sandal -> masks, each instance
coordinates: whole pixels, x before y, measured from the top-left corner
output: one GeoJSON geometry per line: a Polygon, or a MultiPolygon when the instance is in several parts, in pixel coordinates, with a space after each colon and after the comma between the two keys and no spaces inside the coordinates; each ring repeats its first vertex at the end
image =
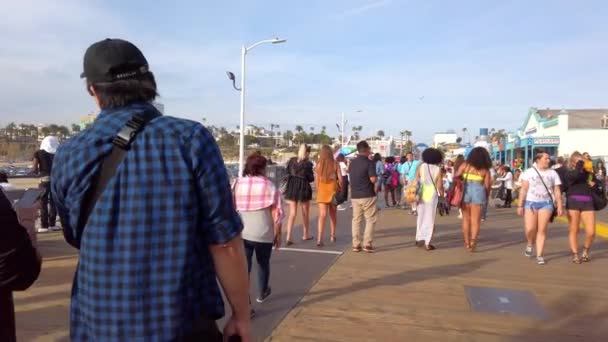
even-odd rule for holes
{"type": "Polygon", "coordinates": [[[330,238],[330,242],[335,243],[336,241],[336,237],[335,236],[331,236],[330,238]]]}
{"type": "Polygon", "coordinates": [[[305,237],[302,238],[303,241],[309,241],[314,239],[314,236],[311,236],[307,238],[305,237]]]}
{"type": "Polygon", "coordinates": [[[584,247],[583,250],[583,252],[581,256],[581,262],[590,262],[589,251],[590,248],[584,247]]]}
{"type": "Polygon", "coordinates": [[[316,246],[320,248],[324,246],[323,242],[322,241],[318,241],[316,245],[316,246]]]}
{"type": "Polygon", "coordinates": [[[287,240],[286,242],[286,246],[290,246],[294,244],[294,242],[290,240],[287,240]]]}
{"type": "Polygon", "coordinates": [[[469,251],[471,250],[471,246],[470,243],[466,243],[465,241],[464,246],[465,250],[469,251]]]}
{"type": "Polygon", "coordinates": [[[581,260],[579,258],[578,253],[573,253],[573,257],[572,262],[575,264],[581,264],[581,260]]]}
{"type": "Polygon", "coordinates": [[[434,245],[429,244],[425,246],[425,250],[427,251],[431,251],[436,249],[436,247],[432,246],[434,245]]]}
{"type": "Polygon", "coordinates": [[[471,239],[471,242],[469,251],[471,252],[475,252],[477,241],[477,239],[471,239]]]}

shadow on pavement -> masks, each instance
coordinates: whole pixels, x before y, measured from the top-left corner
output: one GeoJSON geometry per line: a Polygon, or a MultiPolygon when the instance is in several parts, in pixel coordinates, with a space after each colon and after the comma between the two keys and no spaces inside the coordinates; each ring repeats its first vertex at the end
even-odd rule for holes
{"type": "Polygon", "coordinates": [[[400,286],[411,283],[420,282],[436,278],[457,276],[471,272],[488,264],[492,263],[499,259],[483,259],[461,264],[454,264],[438,266],[406,271],[383,277],[373,278],[359,282],[354,283],[346,287],[318,291],[310,292],[310,297],[300,303],[301,306],[308,306],[320,302],[331,299],[337,296],[348,295],[354,292],[370,289],[379,286],[400,286]]]}

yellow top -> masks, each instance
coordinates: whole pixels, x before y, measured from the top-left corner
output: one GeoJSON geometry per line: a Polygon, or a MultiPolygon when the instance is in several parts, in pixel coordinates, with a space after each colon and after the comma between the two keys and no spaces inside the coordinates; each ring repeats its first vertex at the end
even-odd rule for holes
{"type": "Polygon", "coordinates": [[[484,177],[478,174],[467,173],[463,173],[463,179],[466,181],[483,182],[484,178],[484,177]]]}

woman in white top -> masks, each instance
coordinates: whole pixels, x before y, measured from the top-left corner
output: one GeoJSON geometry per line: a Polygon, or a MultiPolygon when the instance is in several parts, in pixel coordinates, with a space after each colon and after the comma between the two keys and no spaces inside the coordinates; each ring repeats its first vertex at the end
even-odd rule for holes
{"type": "Polygon", "coordinates": [[[524,215],[525,231],[527,240],[527,244],[524,255],[531,258],[533,254],[533,245],[536,244],[536,254],[537,264],[544,266],[545,262],[543,255],[547,227],[552,218],[553,212],[556,208],[558,217],[562,215],[562,207],[560,187],[561,183],[559,176],[556,171],[549,167],[550,159],[548,153],[540,151],[536,154],[534,165],[521,175],[522,187],[520,191],[517,211],[520,216],[524,215]]]}
{"type": "Polygon", "coordinates": [[[511,208],[512,199],[513,181],[513,176],[509,167],[507,166],[502,166],[501,168],[500,177],[497,178],[497,181],[503,181],[505,189],[504,208],[511,208]]]}
{"type": "Polygon", "coordinates": [[[433,148],[428,148],[423,151],[422,156],[423,163],[418,168],[416,174],[416,178],[421,186],[419,193],[419,201],[417,205],[417,211],[418,215],[417,219],[416,244],[419,247],[425,246],[427,252],[436,249],[431,243],[434,231],[434,225],[439,197],[444,195],[443,181],[442,183],[443,175],[441,169],[438,165],[442,162],[443,158],[442,152],[433,148]]]}
{"type": "Polygon", "coordinates": [[[236,208],[242,219],[244,226],[242,233],[249,272],[251,272],[252,260],[254,253],[258,264],[258,287],[260,292],[257,298],[257,302],[262,303],[271,295],[271,289],[269,285],[270,269],[270,260],[273,247],[280,248],[283,211],[280,192],[265,175],[267,162],[266,158],[259,154],[254,153],[247,158],[242,177],[237,179],[234,186],[234,199],[236,208]]]}

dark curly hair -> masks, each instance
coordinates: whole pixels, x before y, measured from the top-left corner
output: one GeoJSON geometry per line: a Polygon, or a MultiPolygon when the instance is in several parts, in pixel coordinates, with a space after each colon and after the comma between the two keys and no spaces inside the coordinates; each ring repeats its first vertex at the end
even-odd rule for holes
{"type": "Polygon", "coordinates": [[[485,148],[481,147],[474,147],[470,152],[466,160],[467,164],[471,165],[476,169],[480,170],[484,169],[489,170],[492,166],[492,161],[488,152],[485,148]]]}
{"type": "Polygon", "coordinates": [[[443,153],[439,150],[435,148],[428,148],[424,150],[422,154],[422,158],[423,162],[429,164],[436,165],[440,164],[443,160],[443,153]]]}
{"type": "Polygon", "coordinates": [[[375,153],[373,157],[373,161],[375,162],[383,160],[382,159],[382,158],[380,154],[381,153],[375,153]]]}

